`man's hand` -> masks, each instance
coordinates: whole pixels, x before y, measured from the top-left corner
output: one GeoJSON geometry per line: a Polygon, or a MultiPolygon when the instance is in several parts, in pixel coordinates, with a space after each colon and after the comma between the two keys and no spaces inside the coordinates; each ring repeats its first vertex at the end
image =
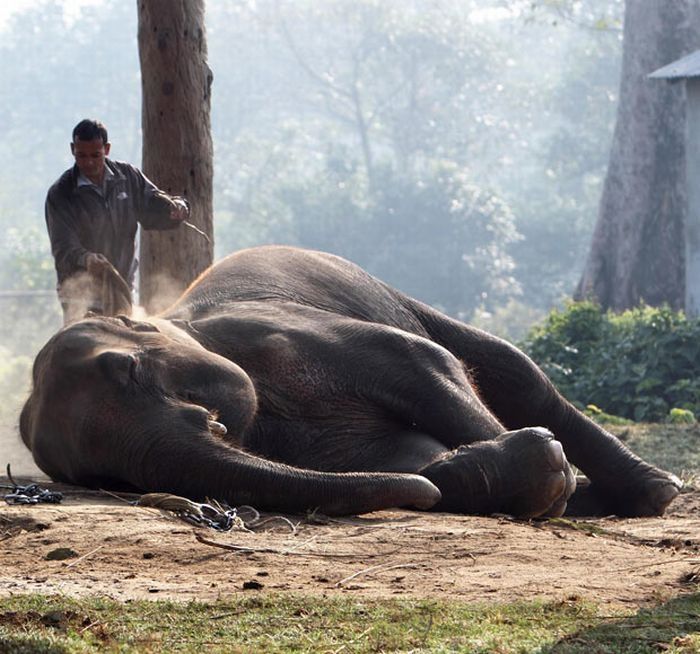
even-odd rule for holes
{"type": "Polygon", "coordinates": [[[180,198],[173,198],[169,216],[171,220],[179,222],[183,222],[188,218],[189,214],[189,207],[187,203],[184,199],[180,198]]]}
{"type": "Polygon", "coordinates": [[[89,273],[94,274],[102,272],[110,266],[110,263],[104,255],[97,253],[87,253],[85,260],[86,268],[89,273]]]}

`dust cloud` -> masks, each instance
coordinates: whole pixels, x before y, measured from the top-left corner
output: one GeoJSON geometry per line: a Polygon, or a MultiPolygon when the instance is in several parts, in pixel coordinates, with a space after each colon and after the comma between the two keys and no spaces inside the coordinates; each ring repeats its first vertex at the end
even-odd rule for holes
{"type": "MultiPolygon", "coordinates": [[[[52,335],[62,328],[63,319],[59,301],[53,291],[20,293],[4,298],[0,309],[4,309],[0,331],[0,391],[4,396],[0,411],[0,468],[4,474],[5,466],[9,463],[14,477],[46,478],[34,462],[31,454],[22,441],[19,431],[19,415],[31,388],[31,368],[35,356],[52,335]]],[[[69,318],[70,322],[85,315],[93,308],[95,297],[95,285],[88,275],[77,275],[66,290],[81,314],[69,318]]],[[[161,313],[181,295],[182,287],[168,276],[162,275],[153,280],[158,300],[156,308],[161,313]]],[[[149,312],[142,306],[136,303],[127,310],[122,303],[120,312],[127,314],[138,320],[146,321],[158,314],[149,312]]]]}

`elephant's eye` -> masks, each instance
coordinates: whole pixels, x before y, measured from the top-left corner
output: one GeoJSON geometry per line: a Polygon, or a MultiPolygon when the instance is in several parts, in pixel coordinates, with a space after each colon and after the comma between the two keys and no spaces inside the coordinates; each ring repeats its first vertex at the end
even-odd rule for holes
{"type": "Polygon", "coordinates": [[[133,354],[129,353],[114,351],[104,352],[97,356],[97,365],[104,375],[110,379],[116,380],[123,385],[127,385],[134,377],[137,363],[137,359],[133,354]]]}

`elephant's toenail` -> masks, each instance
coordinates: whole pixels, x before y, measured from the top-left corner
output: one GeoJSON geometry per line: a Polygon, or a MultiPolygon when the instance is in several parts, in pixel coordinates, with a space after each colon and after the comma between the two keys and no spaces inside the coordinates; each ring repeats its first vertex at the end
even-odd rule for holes
{"type": "Polygon", "coordinates": [[[552,470],[561,470],[565,464],[565,458],[563,448],[560,442],[552,439],[547,445],[547,462],[552,470]]]}

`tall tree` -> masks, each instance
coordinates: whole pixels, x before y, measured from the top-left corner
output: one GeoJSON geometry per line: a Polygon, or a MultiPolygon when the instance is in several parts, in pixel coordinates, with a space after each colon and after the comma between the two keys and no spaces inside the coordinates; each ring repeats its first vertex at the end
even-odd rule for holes
{"type": "Polygon", "coordinates": [[[578,297],[595,297],[605,309],[622,310],[638,305],[641,300],[652,305],[667,303],[674,308],[683,307],[684,279],[683,225],[686,211],[685,150],[685,93],[682,85],[672,85],[648,79],[647,74],[697,48],[698,27],[694,0],[681,0],[671,3],[661,0],[627,0],[624,19],[623,54],[618,111],[609,164],[588,259],[576,293],[578,297]]]}
{"type": "Polygon", "coordinates": [[[204,18],[204,0],[138,0],[138,38],[142,85],[143,170],[158,186],[170,194],[182,196],[189,200],[191,208],[190,222],[198,226],[207,236],[184,226],[177,230],[162,232],[143,232],[141,242],[140,299],[149,312],[161,310],[170,304],[213,260],[212,192],[213,171],[210,109],[212,74],[207,62],[207,51],[204,18]]]}

